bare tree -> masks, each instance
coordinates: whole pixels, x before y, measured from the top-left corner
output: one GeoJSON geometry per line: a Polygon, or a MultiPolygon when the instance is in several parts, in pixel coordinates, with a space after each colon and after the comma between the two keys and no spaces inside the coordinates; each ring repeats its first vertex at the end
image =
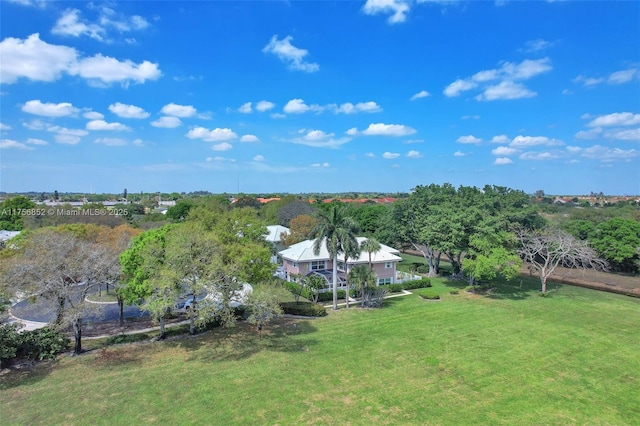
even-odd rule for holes
{"type": "Polygon", "coordinates": [[[104,279],[103,275],[106,270],[104,249],[97,244],[84,241],[68,232],[63,232],[50,228],[45,228],[30,235],[28,240],[16,255],[11,257],[9,266],[3,275],[5,282],[16,291],[39,298],[50,304],[55,312],[54,327],[65,328],[69,326],[73,328],[75,340],[74,354],[81,353],[82,318],[98,313],[100,306],[86,302],[86,296],[104,279]]]}
{"type": "Polygon", "coordinates": [[[517,230],[516,235],[520,242],[518,252],[522,259],[530,264],[532,269],[536,271],[540,279],[542,293],[546,293],[546,288],[547,281],[559,265],[569,268],[589,268],[605,270],[608,266],[606,261],[598,258],[594,250],[589,247],[586,241],[578,240],[563,230],[552,228],[546,228],[539,231],[517,230]]]}

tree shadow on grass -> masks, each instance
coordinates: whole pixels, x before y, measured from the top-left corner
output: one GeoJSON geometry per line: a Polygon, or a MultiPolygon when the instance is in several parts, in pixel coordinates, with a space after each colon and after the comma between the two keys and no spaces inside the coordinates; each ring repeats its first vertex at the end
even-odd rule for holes
{"type": "MultiPolygon", "coordinates": [[[[524,300],[534,296],[540,295],[540,282],[537,278],[521,275],[521,276],[509,282],[504,280],[497,280],[487,283],[481,283],[477,289],[470,291],[471,293],[491,299],[500,300],[524,300]]],[[[468,287],[468,283],[465,281],[447,279],[445,283],[446,286],[462,292],[468,287]]],[[[552,282],[548,282],[548,294],[551,294],[561,288],[562,284],[552,282]]]]}
{"type": "Polygon", "coordinates": [[[54,369],[65,368],[65,367],[59,365],[58,359],[42,361],[39,362],[35,361],[26,362],[22,363],[18,366],[13,366],[9,369],[3,370],[2,373],[0,383],[0,390],[10,389],[15,387],[40,381],[49,375],[54,369]]]}
{"type": "Polygon", "coordinates": [[[288,352],[305,352],[317,344],[317,340],[306,337],[297,337],[310,334],[317,330],[310,320],[306,320],[287,318],[282,318],[265,326],[261,332],[251,325],[245,322],[238,322],[234,328],[217,328],[199,336],[169,342],[170,345],[192,352],[192,356],[186,360],[219,361],[245,359],[263,351],[288,352]]]}

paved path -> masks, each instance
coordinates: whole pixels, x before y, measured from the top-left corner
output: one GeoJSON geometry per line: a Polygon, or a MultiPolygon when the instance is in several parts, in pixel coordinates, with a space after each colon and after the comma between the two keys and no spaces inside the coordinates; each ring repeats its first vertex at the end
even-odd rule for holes
{"type": "MultiPolygon", "coordinates": [[[[12,305],[9,310],[10,322],[20,322],[26,326],[22,330],[31,330],[43,327],[55,319],[55,313],[50,304],[46,300],[38,299],[35,302],[27,298],[12,305]]],[[[84,321],[98,322],[111,321],[117,321],[119,318],[119,308],[117,303],[113,302],[109,303],[89,301],[93,308],[84,321]]],[[[136,318],[148,316],[148,312],[142,311],[138,306],[125,306],[123,312],[125,318],[136,318]]]]}

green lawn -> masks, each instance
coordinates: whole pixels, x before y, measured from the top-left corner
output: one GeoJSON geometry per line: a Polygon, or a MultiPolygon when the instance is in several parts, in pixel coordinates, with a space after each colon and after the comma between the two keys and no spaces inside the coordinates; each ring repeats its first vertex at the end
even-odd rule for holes
{"type": "Polygon", "coordinates": [[[124,345],[74,358],[63,356],[55,363],[26,372],[11,372],[0,377],[0,422],[4,424],[107,424],[112,425],[149,424],[320,424],[343,425],[397,424],[624,425],[640,425],[640,300],[566,285],[555,287],[548,298],[538,297],[536,281],[525,281],[524,287],[501,285],[490,295],[448,294],[455,286],[436,279],[433,289],[441,294],[442,301],[425,301],[414,295],[389,299],[382,310],[342,309],[318,320],[287,320],[265,332],[262,339],[243,323],[231,331],[218,329],[194,338],[184,338],[161,343],[124,345]]]}

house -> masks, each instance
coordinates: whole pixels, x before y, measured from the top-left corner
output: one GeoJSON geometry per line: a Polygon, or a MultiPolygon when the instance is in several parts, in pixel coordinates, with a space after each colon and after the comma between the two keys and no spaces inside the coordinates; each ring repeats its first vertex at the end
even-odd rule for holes
{"type": "Polygon", "coordinates": [[[265,235],[265,240],[275,245],[281,242],[281,234],[286,233],[290,233],[289,228],[279,225],[267,225],[268,234],[265,235]]]}
{"type": "MultiPolygon", "coordinates": [[[[283,250],[285,246],[281,242],[281,236],[284,232],[288,234],[290,232],[289,228],[279,225],[268,225],[267,228],[268,232],[265,236],[265,240],[272,245],[274,255],[271,258],[271,263],[278,264],[278,259],[275,255],[278,251],[283,250]]],[[[281,265],[279,265],[275,275],[282,277],[284,273],[284,271],[281,265]]]]}
{"type": "MultiPolygon", "coordinates": [[[[323,240],[318,256],[313,253],[314,240],[305,240],[279,252],[278,256],[282,259],[284,274],[283,278],[289,281],[294,281],[297,273],[306,276],[313,274],[323,276],[327,282],[327,288],[332,288],[333,280],[332,272],[333,264],[331,257],[328,252],[325,241],[323,240]]],[[[398,262],[402,260],[398,255],[399,251],[391,247],[381,244],[381,249],[376,253],[371,253],[371,260],[373,268],[378,278],[378,285],[389,284],[397,282],[396,266],[398,262]]],[[[343,253],[338,253],[338,287],[345,287],[346,275],[355,265],[369,265],[369,253],[363,250],[357,258],[349,259],[345,269],[343,253]]],[[[358,244],[362,244],[368,238],[362,237],[357,237],[358,244]]]]}

